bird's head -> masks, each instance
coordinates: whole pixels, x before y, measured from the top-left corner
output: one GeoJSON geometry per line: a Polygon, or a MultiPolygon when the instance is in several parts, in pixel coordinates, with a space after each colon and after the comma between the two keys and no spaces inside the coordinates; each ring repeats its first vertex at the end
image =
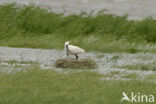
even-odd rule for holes
{"type": "Polygon", "coordinates": [[[69,41],[66,41],[65,44],[65,46],[69,45],[69,41]]]}

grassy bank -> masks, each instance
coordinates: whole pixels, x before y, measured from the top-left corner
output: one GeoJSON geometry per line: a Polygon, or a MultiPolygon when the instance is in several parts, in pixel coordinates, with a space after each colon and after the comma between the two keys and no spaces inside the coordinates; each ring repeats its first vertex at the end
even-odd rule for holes
{"type": "MultiPolygon", "coordinates": [[[[57,104],[121,104],[122,93],[123,91],[129,94],[133,92],[137,94],[139,92],[142,94],[151,94],[156,95],[156,87],[155,89],[156,84],[152,83],[146,81],[142,82],[134,80],[128,81],[124,81],[102,80],[103,77],[107,77],[105,75],[101,75],[94,72],[87,71],[83,71],[79,72],[74,70],[70,71],[68,70],[67,72],[63,73],[57,71],[51,70],[41,70],[37,67],[33,67],[25,70],[27,70],[28,71],[15,72],[17,73],[10,74],[4,73],[0,73],[0,103],[3,104],[57,104]]],[[[128,103],[125,100],[124,104],[128,103]]]]}
{"type": "Polygon", "coordinates": [[[3,46],[21,47],[40,48],[46,48],[50,49],[53,48],[58,49],[62,49],[65,41],[71,41],[73,44],[78,45],[88,51],[112,52],[129,52],[133,53],[142,51],[149,52],[156,52],[156,43],[155,45],[156,39],[156,20],[149,17],[141,20],[127,20],[127,15],[121,16],[117,16],[110,14],[105,14],[101,11],[96,14],[97,15],[92,16],[92,13],[86,13],[82,12],[81,14],[77,15],[73,15],[63,16],[63,14],[57,14],[41,8],[34,5],[24,6],[18,6],[15,4],[6,4],[0,6],[0,45],[3,46]]]}

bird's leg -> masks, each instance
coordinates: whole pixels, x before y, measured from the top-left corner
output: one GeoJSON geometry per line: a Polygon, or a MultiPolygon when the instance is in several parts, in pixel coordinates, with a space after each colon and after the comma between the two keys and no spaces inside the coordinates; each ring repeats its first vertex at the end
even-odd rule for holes
{"type": "Polygon", "coordinates": [[[67,52],[67,56],[69,56],[68,50],[67,52]]]}
{"type": "Polygon", "coordinates": [[[76,54],[75,53],[76,61],[78,59],[78,55],[76,54]]]}
{"type": "Polygon", "coordinates": [[[69,51],[68,53],[69,49],[68,51],[68,44],[66,47],[67,56],[69,56],[69,51]]]}

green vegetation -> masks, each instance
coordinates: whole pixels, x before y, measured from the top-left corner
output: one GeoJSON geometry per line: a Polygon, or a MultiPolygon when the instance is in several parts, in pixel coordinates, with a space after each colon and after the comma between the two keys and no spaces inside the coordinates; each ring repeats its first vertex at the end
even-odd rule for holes
{"type": "Polygon", "coordinates": [[[152,74],[147,76],[146,79],[149,80],[155,80],[156,78],[156,74],[154,73],[152,74]]]}
{"type": "Polygon", "coordinates": [[[4,62],[2,63],[7,63],[11,65],[14,64],[30,64],[34,65],[35,64],[40,64],[36,61],[20,61],[14,60],[4,61],[0,60],[0,63],[4,62]]]}
{"type": "MultiPolygon", "coordinates": [[[[72,42],[73,44],[78,45],[88,51],[113,52],[127,52],[134,53],[142,51],[145,52],[152,52],[156,53],[156,20],[150,18],[146,18],[142,20],[138,21],[131,20],[127,20],[127,15],[123,16],[117,16],[110,14],[103,14],[102,11],[93,16],[92,13],[82,13],[78,15],[71,15],[65,16],[62,14],[57,14],[41,8],[34,5],[24,6],[19,6],[15,4],[7,4],[3,5],[0,5],[0,46],[22,47],[56,49],[63,49],[64,43],[67,40],[72,42]]],[[[118,71],[113,71],[107,74],[99,74],[95,72],[88,70],[76,70],[64,69],[62,72],[54,70],[46,70],[40,69],[37,62],[27,61],[21,61],[11,60],[9,61],[0,61],[0,62],[8,64],[2,64],[0,68],[0,104],[121,104],[122,92],[124,91],[127,93],[133,92],[137,93],[139,92],[145,94],[152,94],[156,97],[156,84],[147,80],[140,81],[134,80],[138,78],[136,74],[130,74],[126,76],[123,76],[123,78],[127,78],[134,79],[129,81],[113,80],[102,80],[105,78],[116,76],[123,73],[121,73],[118,71]],[[7,73],[7,66],[9,70],[13,73],[7,73]],[[30,66],[24,66],[21,64],[30,64],[30,66]],[[17,67],[23,70],[13,70],[17,68],[17,67]]],[[[155,70],[154,62],[152,65],[137,65],[132,67],[130,66],[124,66],[123,68],[135,69],[144,70],[155,70]]],[[[121,57],[115,56],[110,59],[110,61],[116,61],[121,57]]],[[[154,75],[147,77],[150,79],[155,79],[154,75]]],[[[103,55],[99,55],[98,58],[104,57],[103,55]]]]}
{"type": "Polygon", "coordinates": [[[126,78],[135,80],[140,79],[141,79],[139,75],[136,73],[130,73],[132,74],[128,74],[121,77],[124,78],[126,78]]]}
{"type": "Polygon", "coordinates": [[[34,5],[24,6],[19,6],[14,3],[10,4],[0,5],[0,45],[3,46],[19,47],[42,48],[46,48],[50,49],[53,48],[58,49],[62,49],[64,42],[68,40],[72,42],[73,44],[78,45],[88,51],[112,52],[127,52],[134,53],[142,51],[147,52],[156,52],[156,43],[155,45],[156,39],[156,20],[149,17],[144,19],[135,21],[136,20],[127,20],[127,15],[121,16],[116,16],[112,14],[104,14],[103,11],[98,12],[97,14],[93,16],[93,12],[89,13],[82,12],[81,14],[77,15],[73,15],[73,14],[66,16],[62,14],[57,14],[41,8],[34,5]]]}
{"type": "Polygon", "coordinates": [[[105,77],[111,77],[109,78],[116,76],[120,76],[118,75],[123,74],[119,71],[112,71],[103,75],[105,75],[105,77]]]}
{"type": "MultiPolygon", "coordinates": [[[[121,104],[122,93],[123,91],[129,94],[132,92],[137,93],[139,92],[145,94],[152,94],[156,97],[156,85],[155,83],[132,80],[134,81],[126,81],[100,80],[105,75],[98,74],[95,72],[86,71],[70,70],[65,70],[62,72],[60,72],[52,70],[41,70],[37,67],[32,67],[34,68],[27,69],[19,72],[19,71],[13,74],[4,73],[0,72],[0,104],[121,104]]],[[[126,102],[123,103],[126,104],[126,102]]]]}
{"type": "Polygon", "coordinates": [[[156,71],[156,62],[152,62],[154,63],[142,64],[144,63],[140,64],[130,65],[119,66],[115,66],[113,67],[126,69],[133,70],[145,70],[147,71],[151,70],[156,71]]]}

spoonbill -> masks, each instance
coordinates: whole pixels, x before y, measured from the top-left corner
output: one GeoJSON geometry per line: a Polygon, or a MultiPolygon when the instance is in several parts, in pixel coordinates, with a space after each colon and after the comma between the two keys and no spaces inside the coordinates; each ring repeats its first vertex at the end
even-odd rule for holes
{"type": "Polygon", "coordinates": [[[68,56],[70,55],[68,54],[75,55],[77,61],[78,57],[78,54],[86,53],[84,52],[86,51],[76,46],[70,45],[68,41],[66,42],[65,43],[65,47],[67,55],[68,56]]]}

